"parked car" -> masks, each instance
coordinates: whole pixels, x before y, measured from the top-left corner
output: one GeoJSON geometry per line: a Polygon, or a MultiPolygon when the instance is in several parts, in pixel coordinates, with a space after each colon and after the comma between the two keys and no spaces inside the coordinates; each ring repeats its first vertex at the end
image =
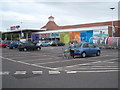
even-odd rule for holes
{"type": "Polygon", "coordinates": [[[7,42],[5,41],[1,41],[0,43],[0,47],[6,48],[7,44],[7,42]]]}
{"type": "Polygon", "coordinates": [[[41,47],[39,46],[34,45],[36,44],[31,43],[21,43],[21,45],[20,43],[18,47],[19,51],[23,51],[34,50],[39,50],[37,51],[41,50],[41,47]]]}
{"type": "Polygon", "coordinates": [[[18,46],[21,42],[19,41],[14,41],[10,43],[9,48],[10,49],[17,48],[18,46]]]}
{"type": "Polygon", "coordinates": [[[84,58],[89,55],[97,54],[96,55],[96,56],[100,56],[101,52],[99,47],[97,47],[93,44],[89,43],[84,43],[86,42],[82,43],[77,43],[72,50],[74,50],[74,56],[80,56],[84,58]]]}
{"type": "Polygon", "coordinates": [[[64,46],[65,44],[60,41],[53,41],[51,45],[52,46],[64,46]]]}
{"type": "Polygon", "coordinates": [[[37,46],[39,46],[46,47],[51,45],[46,41],[38,41],[40,42],[35,45],[37,46]]]}
{"type": "Polygon", "coordinates": [[[5,47],[9,48],[12,41],[7,41],[7,46],[5,47]]]}

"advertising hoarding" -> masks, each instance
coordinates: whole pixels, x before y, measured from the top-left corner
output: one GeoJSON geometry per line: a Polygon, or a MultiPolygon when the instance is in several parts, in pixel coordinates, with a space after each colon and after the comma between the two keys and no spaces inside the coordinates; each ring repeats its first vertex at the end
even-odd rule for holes
{"type": "Polygon", "coordinates": [[[60,41],[64,43],[69,43],[70,39],[70,33],[68,32],[64,32],[60,33],[60,41]]]}
{"type": "Polygon", "coordinates": [[[39,40],[39,34],[33,34],[32,36],[32,40],[39,40]]]}
{"type": "Polygon", "coordinates": [[[60,38],[60,34],[58,33],[50,33],[50,38],[60,38]]]}
{"type": "Polygon", "coordinates": [[[70,41],[75,41],[80,42],[80,31],[76,31],[74,32],[70,32],[70,41]]]}
{"type": "Polygon", "coordinates": [[[120,37],[109,37],[108,40],[108,45],[111,46],[117,46],[117,48],[120,44],[120,37]]]}
{"type": "Polygon", "coordinates": [[[93,37],[93,30],[88,30],[90,31],[81,31],[80,33],[81,41],[84,41],[89,42],[90,38],[93,37]]]}

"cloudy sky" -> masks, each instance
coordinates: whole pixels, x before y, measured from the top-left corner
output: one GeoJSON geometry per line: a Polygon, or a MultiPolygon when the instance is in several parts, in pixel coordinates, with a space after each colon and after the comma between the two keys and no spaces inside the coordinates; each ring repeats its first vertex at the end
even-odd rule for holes
{"type": "Polygon", "coordinates": [[[97,2],[95,1],[88,2],[84,0],[84,2],[82,1],[76,1],[72,0],[72,1],[65,2],[62,0],[58,0],[57,2],[53,1],[49,2],[46,0],[39,1],[37,0],[27,0],[29,1],[21,0],[9,0],[7,1],[3,0],[5,1],[0,1],[0,22],[1,20],[0,26],[0,30],[4,31],[8,29],[9,29],[10,26],[18,25],[22,23],[21,28],[40,28],[45,25],[48,21],[48,17],[52,15],[53,17],[54,15],[55,19],[54,21],[60,26],[71,25],[89,23],[100,22],[107,21],[111,21],[112,19],[112,10],[108,8],[115,7],[115,9],[113,12],[113,18],[114,20],[118,20],[118,2],[117,0],[113,2],[112,0],[108,2],[109,1],[103,2],[104,1],[100,2],[99,0],[97,2]]]}

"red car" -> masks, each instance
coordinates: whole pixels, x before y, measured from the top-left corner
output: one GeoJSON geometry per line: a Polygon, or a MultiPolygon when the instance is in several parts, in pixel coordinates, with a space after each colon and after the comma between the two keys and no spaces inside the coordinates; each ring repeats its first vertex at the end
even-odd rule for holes
{"type": "Polygon", "coordinates": [[[0,47],[6,48],[7,44],[6,42],[1,42],[0,45],[0,47]]]}

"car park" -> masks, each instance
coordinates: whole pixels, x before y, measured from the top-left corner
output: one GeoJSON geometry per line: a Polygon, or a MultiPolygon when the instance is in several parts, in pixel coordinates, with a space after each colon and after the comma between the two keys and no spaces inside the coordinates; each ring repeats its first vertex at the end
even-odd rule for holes
{"type": "Polygon", "coordinates": [[[74,56],[80,56],[84,58],[87,56],[92,55],[96,54],[94,55],[99,56],[100,56],[101,52],[99,47],[97,47],[93,44],[89,43],[84,43],[86,42],[82,43],[77,43],[72,50],[74,51],[74,56]]]}
{"type": "Polygon", "coordinates": [[[37,51],[41,50],[41,47],[40,46],[36,46],[35,44],[28,42],[24,43],[20,43],[18,46],[19,51],[23,51],[34,50],[39,50],[37,51]]]}

